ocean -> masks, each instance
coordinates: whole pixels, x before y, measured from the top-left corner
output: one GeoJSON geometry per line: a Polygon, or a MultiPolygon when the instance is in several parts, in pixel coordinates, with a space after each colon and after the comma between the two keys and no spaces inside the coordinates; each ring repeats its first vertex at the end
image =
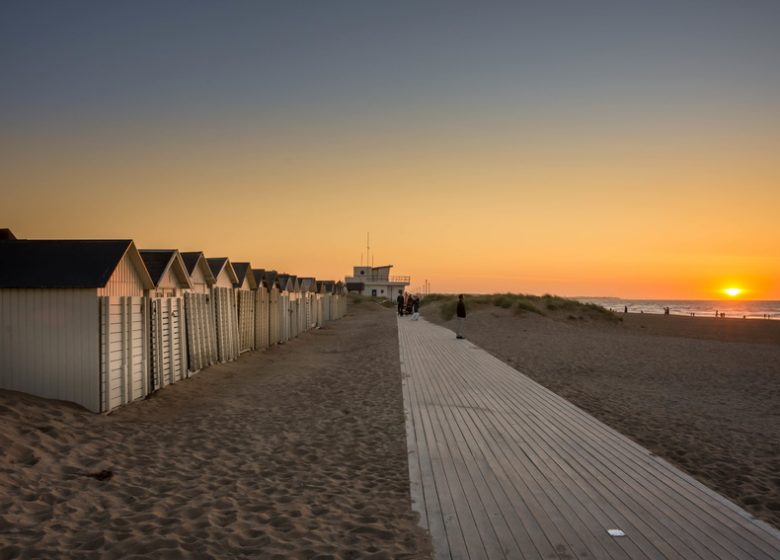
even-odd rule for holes
{"type": "Polygon", "coordinates": [[[734,300],[652,300],[598,297],[574,298],[581,302],[597,304],[617,312],[623,312],[626,306],[629,312],[640,313],[664,314],[664,307],[669,307],[671,314],[702,317],[714,317],[716,312],[731,318],[740,318],[759,319],[766,318],[780,320],[780,301],[734,300]]]}

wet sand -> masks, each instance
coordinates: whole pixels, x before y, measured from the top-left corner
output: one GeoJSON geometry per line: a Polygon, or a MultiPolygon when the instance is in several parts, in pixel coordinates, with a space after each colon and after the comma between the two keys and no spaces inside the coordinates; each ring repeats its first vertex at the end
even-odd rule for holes
{"type": "Polygon", "coordinates": [[[375,305],[354,305],[346,318],[264,353],[252,353],[231,364],[217,366],[103,417],[68,404],[0,390],[0,558],[138,558],[161,559],[192,558],[319,558],[428,558],[431,545],[410,507],[403,405],[395,316],[375,305]],[[91,476],[110,470],[111,476],[101,481],[91,476]]]}
{"type": "MultiPolygon", "coordinates": [[[[471,308],[466,324],[466,337],[504,361],[723,494],[756,516],[780,528],[780,321],[702,318],[638,314],[621,315],[623,321],[552,319],[533,314],[517,315],[512,311],[489,306],[471,308]]],[[[435,305],[423,307],[424,317],[454,329],[454,321],[442,321],[435,305]]]]}

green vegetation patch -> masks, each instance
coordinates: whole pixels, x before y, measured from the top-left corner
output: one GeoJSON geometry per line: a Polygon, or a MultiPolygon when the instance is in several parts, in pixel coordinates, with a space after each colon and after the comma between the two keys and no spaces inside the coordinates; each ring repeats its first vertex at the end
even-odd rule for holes
{"type": "MultiPolygon", "coordinates": [[[[493,306],[505,309],[513,309],[516,314],[534,313],[539,315],[580,320],[588,319],[618,322],[622,320],[618,315],[598,305],[591,303],[581,303],[577,301],[559,296],[548,294],[541,296],[526,294],[500,293],[502,294],[488,294],[466,295],[464,299],[468,310],[478,306],[493,306]]],[[[435,303],[439,304],[439,312],[442,319],[448,321],[455,317],[458,296],[450,294],[431,294],[424,297],[421,303],[423,306],[435,303]]]]}

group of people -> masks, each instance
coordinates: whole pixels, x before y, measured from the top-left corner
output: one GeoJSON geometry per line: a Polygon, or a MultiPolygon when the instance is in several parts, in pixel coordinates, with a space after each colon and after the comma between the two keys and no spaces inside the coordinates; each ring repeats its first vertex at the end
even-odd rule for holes
{"type": "Polygon", "coordinates": [[[412,314],[412,320],[419,320],[419,315],[420,297],[417,295],[403,294],[399,294],[397,298],[398,314],[400,316],[412,314]]]}
{"type": "MultiPolygon", "coordinates": [[[[419,317],[420,298],[419,295],[409,295],[399,294],[397,298],[397,306],[399,318],[407,314],[412,314],[412,320],[417,321],[419,317]]],[[[464,297],[461,293],[458,297],[456,309],[456,339],[464,339],[463,331],[466,315],[464,297]]]]}

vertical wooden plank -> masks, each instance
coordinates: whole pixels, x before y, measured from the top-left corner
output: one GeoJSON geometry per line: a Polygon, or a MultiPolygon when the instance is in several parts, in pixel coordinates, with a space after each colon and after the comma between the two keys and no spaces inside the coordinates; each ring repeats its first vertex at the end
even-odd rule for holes
{"type": "Polygon", "coordinates": [[[112,341],[110,325],[110,311],[109,298],[105,296],[100,298],[103,311],[101,317],[102,327],[104,331],[104,345],[102,351],[103,355],[104,371],[103,379],[105,399],[105,405],[103,411],[107,412],[111,410],[111,398],[112,400],[111,383],[110,350],[112,341]]]}

